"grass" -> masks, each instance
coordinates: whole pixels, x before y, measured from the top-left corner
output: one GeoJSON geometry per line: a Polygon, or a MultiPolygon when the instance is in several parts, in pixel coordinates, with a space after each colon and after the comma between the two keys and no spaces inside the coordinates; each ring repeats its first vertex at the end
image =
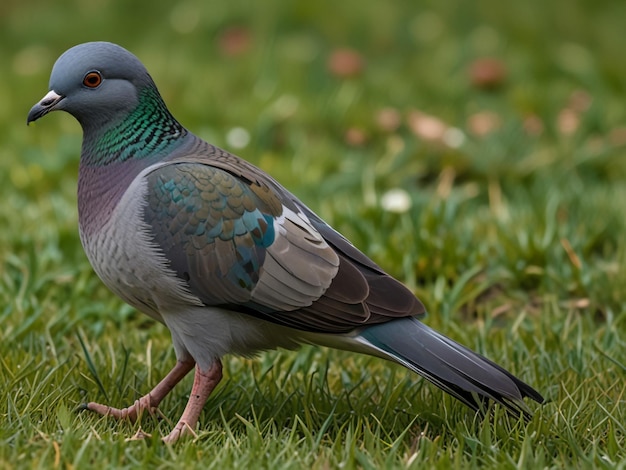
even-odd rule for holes
{"type": "Polygon", "coordinates": [[[411,2],[221,2],[204,7],[201,2],[64,2],[4,2],[0,8],[0,277],[0,459],[0,468],[242,468],[626,468],[626,217],[626,65],[622,59],[624,2],[583,2],[425,2],[418,8],[411,2]],[[154,437],[140,442],[126,442],[138,427],[74,411],[83,400],[98,400],[125,407],[156,384],[175,362],[167,330],[118,301],[97,279],[83,254],[78,237],[75,195],[80,129],[69,116],[56,114],[28,129],[24,124],[28,108],[45,93],[50,66],[59,54],[74,43],[104,38],[126,45],[146,63],[175,115],[194,132],[262,166],[385,268],[413,289],[430,311],[427,323],[498,362],[542,392],[548,400],[527,424],[510,419],[497,407],[483,421],[457,402],[405,370],[373,358],[308,347],[297,352],[271,351],[255,359],[225,358],[225,378],[203,411],[197,437],[170,447],[159,442],[182,412],[190,386],[189,377],[161,404],[167,420],[142,419],[141,426],[154,437]],[[480,57],[496,57],[506,68],[506,77],[497,89],[485,90],[468,78],[467,69],[480,57]],[[364,59],[365,67],[347,78],[328,68],[328,58],[340,47],[351,47],[364,59]],[[444,135],[428,135],[426,115],[436,117],[444,135]],[[385,202],[400,189],[401,205],[394,208],[385,202]],[[398,123],[379,123],[384,108],[398,123]]]}

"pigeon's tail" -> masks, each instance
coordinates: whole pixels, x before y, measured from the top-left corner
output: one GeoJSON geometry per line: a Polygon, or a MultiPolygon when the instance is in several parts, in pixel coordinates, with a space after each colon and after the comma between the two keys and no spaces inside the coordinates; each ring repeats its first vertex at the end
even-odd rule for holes
{"type": "Polygon", "coordinates": [[[356,339],[373,353],[399,363],[423,376],[473,409],[482,412],[485,408],[485,402],[490,399],[504,405],[513,415],[529,418],[531,414],[523,400],[526,396],[540,403],[544,401],[543,397],[533,388],[493,362],[444,336],[414,318],[407,317],[402,319],[372,326],[363,330],[356,339]]]}

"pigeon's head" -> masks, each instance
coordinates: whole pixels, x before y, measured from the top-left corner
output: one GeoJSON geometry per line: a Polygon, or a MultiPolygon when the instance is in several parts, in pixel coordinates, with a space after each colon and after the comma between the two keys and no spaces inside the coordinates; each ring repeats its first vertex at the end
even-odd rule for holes
{"type": "Polygon", "coordinates": [[[139,59],[122,47],[108,42],[91,42],[78,45],[68,50],[59,57],[52,70],[49,85],[49,91],[38,103],[33,106],[28,115],[27,123],[33,122],[52,111],[63,110],[73,115],[84,126],[99,126],[116,118],[125,115],[137,106],[139,90],[147,86],[155,87],[151,78],[139,59]]]}

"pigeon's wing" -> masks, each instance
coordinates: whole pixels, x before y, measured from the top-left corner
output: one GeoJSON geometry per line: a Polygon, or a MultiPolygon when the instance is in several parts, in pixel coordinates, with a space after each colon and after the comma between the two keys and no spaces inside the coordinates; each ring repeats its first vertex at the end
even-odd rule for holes
{"type": "Polygon", "coordinates": [[[147,174],[148,200],[144,210],[144,220],[150,228],[153,240],[164,254],[174,272],[202,302],[252,314],[299,329],[335,333],[344,332],[368,323],[385,321],[393,317],[423,314],[423,307],[408,289],[385,273],[289,193],[255,167],[237,159],[238,166],[203,160],[172,162],[147,174]]]}
{"type": "MultiPolygon", "coordinates": [[[[332,331],[341,329],[348,330],[360,325],[385,322],[397,317],[422,316],[426,313],[423,304],[401,283],[392,277],[353,245],[342,235],[326,223],[292,194],[259,168],[217,147],[208,144],[197,153],[210,156],[211,164],[221,168],[248,181],[271,188],[275,194],[280,195],[282,204],[303,215],[311,225],[334,250],[340,260],[339,271],[323,297],[305,310],[312,315],[307,317],[308,327],[319,322],[319,331],[327,331],[332,323],[332,331]],[[332,306],[343,311],[341,315],[334,309],[332,318],[327,318],[327,313],[332,306]]],[[[300,327],[302,316],[288,315],[281,315],[276,313],[274,319],[295,327],[300,327]]]]}
{"type": "Polygon", "coordinates": [[[209,305],[242,304],[257,304],[267,309],[292,311],[309,305],[324,293],[337,273],[339,261],[334,251],[304,217],[285,208],[269,188],[247,182],[221,169],[199,163],[178,163],[163,166],[148,174],[148,201],[144,210],[144,221],[151,227],[153,239],[165,254],[170,266],[188,285],[192,293],[209,305]]]}

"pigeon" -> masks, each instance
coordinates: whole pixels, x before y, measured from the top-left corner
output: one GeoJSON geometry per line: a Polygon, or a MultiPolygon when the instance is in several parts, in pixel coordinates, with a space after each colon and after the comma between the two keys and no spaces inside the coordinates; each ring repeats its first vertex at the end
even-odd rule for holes
{"type": "Polygon", "coordinates": [[[421,320],[426,313],[423,305],[408,288],[388,274],[263,170],[197,137],[177,121],[169,111],[148,71],[136,56],[120,46],[109,42],[92,42],[76,45],[62,54],[52,68],[48,93],[28,112],[27,124],[57,110],[68,112],[82,125],[83,137],[78,180],[79,239],[92,266],[105,285],[127,303],[169,328],[177,363],[152,390],[129,407],[120,409],[91,401],[83,408],[113,418],[136,420],[142,411],[155,412],[163,398],[194,368],[194,379],[189,399],[178,422],[163,440],[172,443],[187,434],[194,434],[204,404],[223,376],[221,358],[228,354],[250,357],[265,350],[312,344],[372,355],[398,363],[417,373],[481,414],[489,400],[503,405],[511,414],[529,419],[531,412],[524,398],[543,403],[540,393],[495,363],[426,326],[421,320]]]}

